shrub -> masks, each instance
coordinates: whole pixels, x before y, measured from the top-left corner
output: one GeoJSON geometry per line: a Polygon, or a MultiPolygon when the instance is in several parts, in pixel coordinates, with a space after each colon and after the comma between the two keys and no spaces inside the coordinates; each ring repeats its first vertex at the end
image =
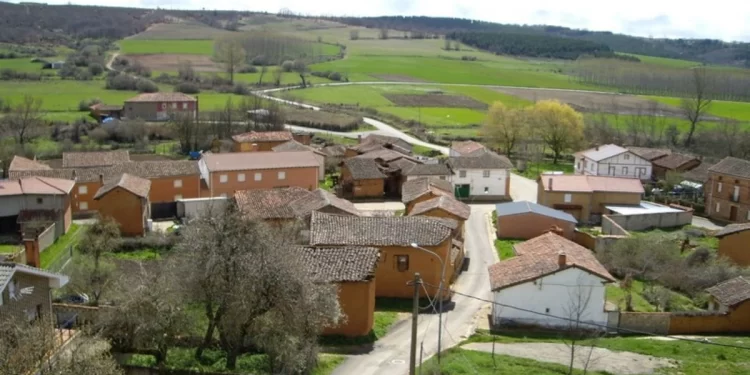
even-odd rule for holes
{"type": "Polygon", "coordinates": [[[110,134],[104,128],[100,127],[93,130],[88,133],[89,138],[93,140],[98,143],[103,144],[110,140],[110,134]]]}
{"type": "Polygon", "coordinates": [[[250,94],[250,90],[248,86],[244,84],[240,83],[233,85],[231,92],[237,95],[248,95],[250,94]]]}
{"type": "Polygon", "coordinates": [[[465,61],[476,61],[477,59],[477,57],[475,56],[462,56],[461,59],[465,61]]]}
{"type": "Polygon", "coordinates": [[[151,93],[158,92],[159,90],[158,86],[153,82],[149,80],[145,79],[139,79],[136,83],[136,90],[142,93],[151,93]]]}
{"type": "Polygon", "coordinates": [[[147,249],[153,249],[159,251],[169,251],[175,246],[179,237],[173,234],[155,233],[152,232],[143,237],[128,237],[122,238],[114,252],[129,252],[147,249]]]}
{"type": "Polygon", "coordinates": [[[88,70],[85,68],[77,68],[76,71],[75,76],[75,80],[83,81],[87,81],[92,79],[93,77],[92,73],[88,70]]]}
{"type": "Polygon", "coordinates": [[[88,67],[89,72],[94,76],[98,76],[104,72],[104,69],[102,65],[98,63],[91,63],[88,67]]]}
{"type": "Polygon", "coordinates": [[[250,63],[255,66],[261,66],[270,65],[266,56],[262,54],[256,56],[251,59],[250,63]]]}
{"type": "Polygon", "coordinates": [[[116,74],[107,78],[105,85],[105,89],[116,90],[136,90],[137,79],[127,74],[116,74]]]}
{"type": "Polygon", "coordinates": [[[42,77],[40,73],[20,72],[16,71],[12,69],[9,69],[0,69],[0,80],[41,80],[42,77]]]}
{"type": "Polygon", "coordinates": [[[340,73],[336,72],[331,72],[327,77],[328,79],[336,81],[341,81],[342,77],[342,76],[340,73]]]}
{"type": "Polygon", "coordinates": [[[283,72],[291,72],[294,68],[294,61],[287,60],[282,63],[281,66],[283,72]]]}
{"type": "Polygon", "coordinates": [[[174,90],[175,92],[179,92],[187,94],[196,94],[200,92],[200,88],[195,83],[189,82],[183,82],[175,86],[174,90]]]}
{"type": "Polygon", "coordinates": [[[85,112],[89,111],[91,106],[95,104],[101,103],[101,100],[97,99],[90,99],[88,100],[81,100],[79,103],[79,111],[85,112]]]}
{"type": "Polygon", "coordinates": [[[244,66],[238,70],[238,73],[257,73],[258,71],[258,70],[255,66],[249,65],[245,66],[244,66]]]}

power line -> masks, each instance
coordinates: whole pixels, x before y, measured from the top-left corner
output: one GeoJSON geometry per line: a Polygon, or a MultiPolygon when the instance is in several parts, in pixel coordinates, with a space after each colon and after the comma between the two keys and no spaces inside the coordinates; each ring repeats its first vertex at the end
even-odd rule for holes
{"type": "MultiPolygon", "coordinates": [[[[750,350],[750,347],[707,341],[669,335],[662,335],[649,332],[623,328],[616,328],[620,331],[642,335],[656,337],[663,337],[672,339],[678,341],[683,341],[718,346],[746,350],[750,350]]],[[[576,319],[558,316],[546,313],[539,312],[515,306],[501,303],[475,296],[455,291],[452,291],[452,293],[484,302],[503,307],[534,314],[562,320],[575,322],[576,319]]],[[[604,328],[611,328],[606,325],[596,323],[582,322],[582,324],[604,328]]],[[[441,287],[424,282],[422,283],[435,288],[439,288],[441,287]]]]}

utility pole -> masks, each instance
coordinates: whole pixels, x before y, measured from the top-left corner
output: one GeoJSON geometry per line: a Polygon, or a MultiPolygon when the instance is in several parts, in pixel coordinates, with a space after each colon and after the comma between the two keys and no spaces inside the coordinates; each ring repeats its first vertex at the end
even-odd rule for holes
{"type": "Polygon", "coordinates": [[[409,375],[416,375],[416,360],[417,338],[418,317],[419,303],[419,289],[422,283],[422,281],[419,273],[414,273],[414,279],[412,283],[414,288],[413,300],[412,323],[410,360],[409,375]]]}

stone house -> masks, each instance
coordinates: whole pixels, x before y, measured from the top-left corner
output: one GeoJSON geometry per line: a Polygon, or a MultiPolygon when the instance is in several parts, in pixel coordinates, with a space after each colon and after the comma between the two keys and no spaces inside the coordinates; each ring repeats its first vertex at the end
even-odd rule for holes
{"type": "Polygon", "coordinates": [[[453,237],[460,241],[464,240],[464,222],[469,219],[471,212],[471,208],[466,204],[457,200],[453,197],[449,195],[443,195],[427,200],[425,200],[415,204],[408,214],[408,216],[426,216],[451,219],[457,221],[458,226],[453,237]]]}
{"type": "Polygon", "coordinates": [[[411,212],[415,205],[421,202],[442,196],[454,197],[452,185],[447,181],[439,179],[425,177],[421,177],[416,179],[408,180],[402,185],[402,201],[405,205],[405,213],[408,214],[411,212]]]}
{"type": "Polygon", "coordinates": [[[360,198],[382,198],[384,194],[386,176],[383,172],[379,163],[373,159],[365,158],[347,158],[341,164],[341,173],[340,184],[342,191],[341,193],[343,197],[360,198]]]}
{"type": "Polygon", "coordinates": [[[678,153],[673,153],[671,154],[652,161],[653,169],[653,175],[654,179],[665,179],[668,172],[683,173],[696,168],[701,164],[700,158],[690,155],[678,153]]]}
{"type": "Polygon", "coordinates": [[[199,110],[199,103],[197,98],[192,96],[177,92],[159,92],[155,93],[143,93],[124,102],[123,111],[124,117],[130,119],[141,119],[147,121],[168,121],[172,115],[187,115],[193,118],[197,118],[199,110]]]}
{"type": "Polygon", "coordinates": [[[515,202],[509,202],[496,205],[496,233],[498,238],[529,239],[539,236],[547,232],[554,227],[559,228],[565,238],[572,240],[577,222],[576,218],[566,212],[557,210],[538,204],[526,201],[519,201],[515,202]]]}
{"type": "Polygon", "coordinates": [[[719,239],[718,254],[727,258],[738,265],[746,267],[750,266],[750,223],[744,223],[742,224],[730,224],[719,231],[714,235],[719,239]]]}
{"type": "Polygon", "coordinates": [[[710,218],[725,221],[742,223],[750,221],[750,161],[732,157],[727,157],[708,169],[708,180],[704,187],[706,202],[706,213],[710,218]]]}
{"type": "Polygon", "coordinates": [[[569,213],[581,223],[598,223],[601,219],[601,215],[607,212],[605,205],[640,205],[641,197],[644,192],[643,186],[639,179],[582,175],[541,175],[538,180],[537,203],[551,208],[569,213]]]}
{"type": "Polygon", "coordinates": [[[0,262],[0,317],[12,317],[29,320],[44,319],[51,324],[55,321],[52,310],[52,289],[58,289],[68,284],[68,277],[36,268],[16,263],[0,262]]]}
{"type": "Polygon", "coordinates": [[[121,176],[111,179],[98,189],[94,197],[99,203],[99,212],[102,217],[112,218],[119,225],[121,234],[125,236],[141,236],[145,234],[147,229],[147,220],[151,217],[150,210],[149,193],[152,185],[150,180],[127,174],[122,174],[121,176]]]}

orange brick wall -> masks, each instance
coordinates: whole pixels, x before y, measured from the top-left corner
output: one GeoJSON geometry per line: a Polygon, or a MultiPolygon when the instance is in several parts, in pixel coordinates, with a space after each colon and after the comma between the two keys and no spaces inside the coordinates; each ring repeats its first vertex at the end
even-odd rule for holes
{"type": "Polygon", "coordinates": [[[690,316],[672,315],[670,318],[669,334],[698,334],[727,333],[745,333],[750,332],[750,302],[746,301],[735,309],[730,311],[726,314],[716,315],[690,316]]]}
{"type": "Polygon", "coordinates": [[[150,179],[151,183],[151,187],[149,197],[151,203],[175,202],[175,195],[181,195],[184,199],[201,197],[201,182],[199,173],[194,175],[156,178],[150,179]],[[175,181],[180,180],[182,184],[180,188],[175,187],[175,181]]]}
{"type": "MultiPolygon", "coordinates": [[[[408,247],[381,247],[380,259],[376,271],[376,296],[380,297],[413,298],[413,288],[407,285],[408,281],[413,281],[414,273],[418,271],[424,281],[432,285],[438,285],[440,281],[441,267],[440,261],[433,255],[408,247]],[[396,255],[409,255],[409,268],[404,272],[397,270],[396,255]]],[[[450,249],[450,238],[438,246],[425,248],[438,254],[441,258],[446,259],[450,249]]],[[[446,266],[446,281],[452,277],[451,267],[446,266]]],[[[426,287],[432,297],[436,294],[436,288],[426,287]]]]}
{"type": "Polygon", "coordinates": [[[340,335],[352,337],[363,336],[367,335],[372,329],[374,321],[375,293],[376,282],[374,279],[367,282],[346,282],[338,284],[338,298],[341,310],[346,317],[346,321],[338,326],[326,329],[323,334],[326,335],[340,335]]]}
{"type": "Polygon", "coordinates": [[[748,248],[750,241],[750,231],[744,231],[738,233],[732,234],[722,237],[719,241],[719,246],[718,251],[719,255],[729,258],[733,262],[741,266],[750,266],[750,252],[748,248]]]}
{"type": "Polygon", "coordinates": [[[233,151],[238,152],[248,152],[269,151],[273,151],[272,148],[289,141],[268,141],[266,142],[234,142],[233,151]],[[257,144],[257,149],[253,149],[253,144],[257,144]]]}
{"type": "Polygon", "coordinates": [[[141,198],[121,188],[117,187],[99,199],[99,211],[102,217],[111,217],[119,224],[122,236],[139,236],[144,234],[144,213],[145,207],[141,198]]]}
{"type": "Polygon", "coordinates": [[[73,213],[92,211],[97,211],[99,206],[99,202],[94,200],[94,196],[102,184],[98,181],[93,182],[77,182],[74,187],[73,191],[71,193],[73,197],[72,207],[73,213]],[[88,189],[84,195],[80,193],[80,186],[84,186],[88,189]],[[87,203],[87,208],[83,209],[80,203],[87,203]]]}
{"type": "Polygon", "coordinates": [[[548,231],[555,225],[563,229],[565,237],[569,239],[573,238],[575,224],[573,223],[553,218],[546,216],[529,213],[515,215],[498,217],[496,230],[498,238],[530,239],[538,236],[548,231]]]}
{"type": "Polygon", "coordinates": [[[210,177],[211,181],[209,190],[213,196],[220,196],[224,193],[229,197],[239,190],[265,189],[296,186],[309,190],[313,190],[317,188],[318,184],[318,166],[314,167],[275,169],[253,170],[218,172],[211,172],[210,177]],[[284,171],[286,175],[283,180],[278,179],[278,172],[284,171]],[[255,172],[263,174],[260,181],[255,181],[255,172]],[[227,175],[227,182],[221,183],[221,175],[227,175]],[[239,181],[238,176],[244,173],[245,177],[245,181],[239,181]]]}

